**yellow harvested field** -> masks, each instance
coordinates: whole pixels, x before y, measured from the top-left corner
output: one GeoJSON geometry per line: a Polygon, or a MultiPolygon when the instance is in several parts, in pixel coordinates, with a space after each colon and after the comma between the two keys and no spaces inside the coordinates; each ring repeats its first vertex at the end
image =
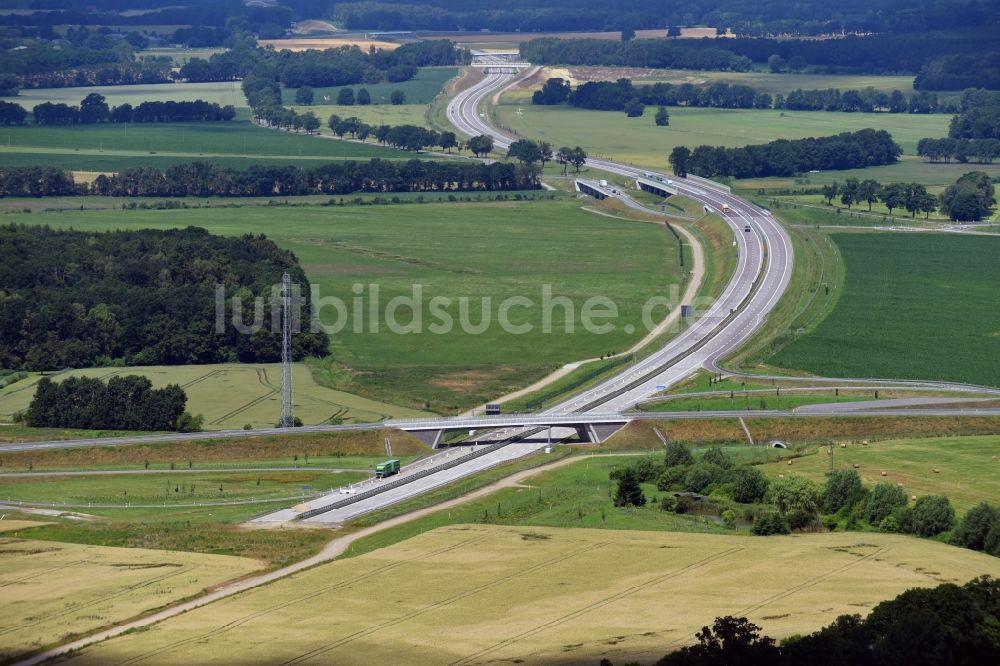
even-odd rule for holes
{"type": "Polygon", "coordinates": [[[277,50],[301,51],[312,50],[321,50],[346,46],[357,46],[361,49],[366,51],[373,45],[376,49],[391,50],[398,48],[401,44],[387,41],[358,38],[335,38],[325,37],[323,38],[303,38],[269,39],[258,40],[258,44],[263,47],[272,46],[277,50]]]}
{"type": "Polygon", "coordinates": [[[44,522],[25,520],[0,520],[0,533],[15,532],[19,530],[45,525],[49,523],[44,522]]]}
{"type": "Polygon", "coordinates": [[[747,616],[775,637],[814,630],[844,613],[867,613],[875,604],[913,586],[932,586],[945,581],[963,582],[982,574],[1000,575],[1000,559],[931,541],[886,534],[833,533],[768,537],[472,525],[458,525],[431,531],[385,549],[315,567],[292,577],[169,619],[139,634],[126,635],[88,647],[69,661],[79,664],[210,664],[253,663],[452,664],[573,662],[595,664],[604,656],[617,663],[653,660],[676,646],[692,642],[694,632],[724,613],[747,616]]]}
{"type": "MultiPolygon", "coordinates": [[[[273,426],[280,411],[281,364],[235,364],[172,366],[135,366],[119,368],[95,368],[72,370],[55,375],[55,381],[61,381],[69,376],[97,377],[105,381],[116,375],[139,375],[148,377],[156,388],[175,383],[184,389],[188,397],[187,409],[194,414],[203,414],[205,430],[238,429],[248,424],[256,428],[273,426]]],[[[308,367],[302,363],[294,363],[293,371],[295,415],[307,425],[327,423],[332,420],[355,421],[377,421],[392,417],[416,417],[428,414],[415,410],[391,405],[322,386],[315,381],[308,367]]],[[[9,418],[11,414],[29,407],[39,375],[33,375],[0,390],[0,418],[9,418]]]]}
{"type": "Polygon", "coordinates": [[[0,619],[0,662],[7,662],[18,656],[127,619],[193,595],[225,581],[245,575],[262,567],[262,563],[252,559],[226,556],[125,548],[117,548],[42,541],[1,538],[0,546],[0,605],[4,611],[0,619]]]}

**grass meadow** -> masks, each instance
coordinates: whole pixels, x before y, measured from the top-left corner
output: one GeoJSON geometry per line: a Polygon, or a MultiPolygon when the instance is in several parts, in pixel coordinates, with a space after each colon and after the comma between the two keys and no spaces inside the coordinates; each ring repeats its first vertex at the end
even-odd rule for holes
{"type": "MultiPolygon", "coordinates": [[[[449,412],[468,408],[530,383],[565,363],[625,349],[645,335],[640,309],[649,297],[669,294],[669,287],[682,281],[675,240],[658,225],[606,218],[581,211],[574,200],[556,199],[542,201],[425,204],[409,206],[364,206],[220,209],[161,211],[69,211],[47,214],[10,214],[9,221],[91,230],[199,226],[221,235],[263,233],[297,255],[311,281],[319,286],[323,296],[336,296],[353,308],[354,284],[362,285],[363,305],[376,301],[370,284],[378,284],[380,313],[395,296],[412,296],[413,285],[423,285],[423,334],[397,334],[380,324],[378,332],[362,315],[360,333],[354,323],[333,335],[330,360],[312,367],[319,384],[412,409],[449,412]],[[471,325],[482,322],[483,298],[488,298],[489,325],[482,334],[466,333],[457,324],[449,334],[432,334],[430,324],[441,320],[431,315],[429,302],[435,295],[454,299],[447,309],[456,324],[461,321],[458,298],[468,297],[465,318],[471,325]],[[580,324],[583,302],[600,294],[616,303],[619,315],[608,333],[586,333],[580,324]],[[573,332],[567,332],[565,309],[552,309],[553,333],[542,332],[542,285],[551,285],[553,296],[567,296],[573,303],[573,332]],[[511,296],[527,296],[535,305],[510,309],[511,323],[532,325],[529,334],[510,334],[497,325],[499,302],[511,296]]],[[[328,308],[323,315],[329,324],[338,320],[336,309],[328,308]]],[[[397,318],[403,324],[411,321],[404,307],[397,318]]]]}
{"type": "Polygon", "coordinates": [[[591,662],[607,657],[617,662],[652,662],[673,648],[693,642],[694,632],[720,614],[746,616],[776,638],[814,630],[842,614],[863,612],[908,588],[933,586],[945,581],[963,582],[979,574],[1000,574],[1000,559],[946,545],[897,535],[816,534],[763,538],[710,534],[668,534],[634,531],[458,524],[428,532],[388,548],[316,567],[297,575],[161,622],[140,633],[102,642],[73,655],[67,663],[84,664],[149,660],[205,663],[305,660],[336,663],[353,660],[361,653],[371,663],[458,664],[521,660],[591,662]]]}
{"type": "Polygon", "coordinates": [[[0,555],[4,563],[0,575],[4,612],[0,622],[0,660],[8,663],[46,646],[67,641],[102,627],[109,626],[199,593],[207,588],[261,568],[263,563],[252,559],[203,554],[106,547],[21,539],[19,531],[5,532],[0,540],[0,555]]]}
{"type": "MultiPolygon", "coordinates": [[[[1000,164],[930,163],[916,156],[915,151],[910,150],[908,155],[903,155],[897,164],[839,171],[828,171],[806,174],[801,178],[774,177],[736,180],[733,185],[738,189],[751,193],[760,190],[793,190],[805,187],[815,187],[834,182],[842,184],[849,178],[856,178],[860,180],[873,179],[881,183],[906,182],[914,182],[925,185],[933,191],[939,191],[944,187],[953,183],[962,175],[971,171],[983,171],[995,178],[1000,178],[1000,164]]],[[[897,215],[907,215],[906,211],[896,211],[897,215]]],[[[928,136],[946,136],[946,129],[943,134],[925,135],[928,136]]],[[[866,204],[861,210],[866,210],[866,204]]]]}
{"type": "MultiPolygon", "coordinates": [[[[870,486],[881,482],[900,483],[909,495],[939,494],[948,496],[960,516],[973,506],[984,500],[995,504],[1000,498],[1000,463],[996,458],[1000,435],[962,437],[899,439],[885,441],[853,442],[834,447],[833,469],[851,469],[856,465],[865,484],[870,486]]],[[[790,467],[784,462],[769,463],[760,468],[774,478],[780,473],[796,473],[822,483],[831,466],[826,446],[820,446],[811,454],[795,459],[790,467]]]]}
{"type": "Polygon", "coordinates": [[[198,99],[223,105],[231,105],[238,108],[248,106],[239,81],[230,82],[176,83],[50,88],[35,88],[23,89],[15,96],[1,98],[6,101],[18,103],[30,113],[35,105],[46,102],[78,105],[88,94],[95,93],[103,95],[110,107],[127,103],[136,106],[145,101],[192,101],[198,99]]]}
{"type": "Polygon", "coordinates": [[[914,155],[919,138],[947,136],[949,116],[944,114],[924,115],[894,114],[859,114],[820,112],[670,107],[670,127],[657,127],[653,121],[653,108],[640,118],[628,118],[623,112],[580,109],[564,106],[533,106],[525,93],[511,93],[503,97],[495,112],[499,124],[517,131],[520,135],[550,142],[555,146],[580,144],[582,136],[587,136],[587,153],[652,168],[667,169],[667,157],[674,146],[683,145],[692,148],[703,144],[733,147],[764,143],[781,138],[790,139],[830,135],[867,128],[887,129],[908,155],[914,155]]]}
{"type": "MultiPolygon", "coordinates": [[[[314,88],[314,104],[328,104],[323,97],[329,97],[331,103],[335,104],[341,88],[352,88],[356,96],[361,87],[367,89],[371,96],[372,106],[389,105],[391,94],[396,91],[404,92],[407,105],[428,105],[442,90],[446,82],[455,77],[459,71],[457,67],[422,67],[412,80],[395,83],[386,82],[375,84],[354,84],[346,86],[320,87],[314,88]]],[[[282,92],[283,103],[289,105],[294,104],[296,88],[285,88],[282,92]]],[[[344,111],[337,113],[343,117],[357,115],[354,111],[364,111],[365,107],[353,106],[351,107],[338,107],[344,111]]]]}
{"type": "Polygon", "coordinates": [[[27,125],[0,128],[0,159],[14,163],[52,164],[62,160],[72,160],[84,170],[99,170],[94,165],[100,163],[111,166],[110,171],[120,171],[123,158],[142,165],[158,165],[161,157],[174,161],[213,161],[217,158],[245,160],[246,165],[277,159],[312,164],[341,159],[412,158],[414,154],[381,146],[373,142],[365,143],[324,139],[314,136],[259,127],[245,119],[230,122],[111,124],[56,127],[27,125]]]}
{"type": "MultiPolygon", "coordinates": [[[[117,509],[87,508],[90,504],[114,505],[125,508],[133,504],[165,506],[180,506],[201,503],[241,502],[275,500],[298,497],[308,493],[334,490],[369,477],[368,470],[335,473],[322,470],[304,469],[300,471],[272,471],[262,470],[257,472],[216,470],[202,473],[127,473],[84,476],[26,476],[0,477],[0,498],[24,502],[74,505],[74,510],[114,513],[117,509]]],[[[257,507],[258,512],[268,506],[263,505],[257,507]]]]}
{"type": "MultiPolygon", "coordinates": [[[[205,429],[239,429],[248,424],[254,428],[274,427],[280,410],[281,364],[217,364],[212,365],[160,366],[143,366],[123,368],[97,368],[68,371],[55,376],[56,382],[73,375],[100,378],[105,381],[115,375],[139,375],[148,377],[158,388],[172,383],[182,386],[188,395],[188,411],[203,414],[205,429]]],[[[357,422],[378,421],[388,418],[419,417],[426,413],[375,401],[319,385],[305,364],[296,362],[293,366],[294,402],[295,413],[307,426],[335,422],[357,422]]],[[[34,387],[40,377],[35,375],[0,390],[0,418],[8,421],[15,412],[27,409],[34,394],[34,387]]]]}
{"type": "Polygon", "coordinates": [[[843,290],[832,312],[813,330],[793,341],[770,358],[770,364],[838,377],[944,380],[996,386],[1000,385],[1000,366],[983,360],[1000,358],[1000,312],[988,305],[995,302],[995,286],[1000,278],[1000,264],[996,260],[1000,238],[929,234],[835,234],[831,235],[844,259],[846,275],[843,290]]]}

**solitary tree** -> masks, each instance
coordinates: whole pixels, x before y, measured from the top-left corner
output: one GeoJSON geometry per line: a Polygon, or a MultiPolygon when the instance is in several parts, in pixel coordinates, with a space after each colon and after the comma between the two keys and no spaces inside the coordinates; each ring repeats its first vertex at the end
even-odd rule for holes
{"type": "Polygon", "coordinates": [[[658,126],[669,126],[669,114],[665,106],[659,106],[656,114],[654,118],[655,124],[658,126]]]}
{"type": "Polygon", "coordinates": [[[580,169],[586,162],[587,158],[587,154],[581,147],[577,146],[572,151],[572,157],[571,161],[574,166],[575,173],[579,173],[580,169]]]}
{"type": "Polygon", "coordinates": [[[314,90],[308,86],[302,86],[297,89],[295,95],[295,103],[298,105],[312,105],[314,100],[314,90]]]}
{"type": "Polygon", "coordinates": [[[331,114],[328,120],[327,126],[333,131],[337,130],[336,129],[337,125],[339,125],[342,119],[339,115],[335,114],[331,114]]]}
{"type": "Polygon", "coordinates": [[[550,143],[542,141],[543,142],[538,142],[539,160],[543,169],[548,161],[552,161],[553,157],[553,151],[550,143]]]}
{"type": "Polygon", "coordinates": [[[448,131],[444,131],[440,133],[438,138],[440,147],[450,153],[452,148],[457,147],[457,138],[454,132],[448,131]]]}
{"type": "Polygon", "coordinates": [[[859,188],[860,190],[860,184],[858,180],[854,178],[849,178],[841,189],[841,202],[849,208],[855,203],[861,202],[859,188]]]}
{"type": "Polygon", "coordinates": [[[358,92],[357,96],[356,101],[358,105],[371,105],[371,97],[369,91],[365,88],[361,88],[358,92]]]}
{"type": "Polygon", "coordinates": [[[955,512],[947,497],[930,495],[920,497],[913,506],[911,517],[911,524],[913,532],[919,536],[932,537],[951,528],[955,520],[955,512]]]}
{"type": "Polygon", "coordinates": [[[355,101],[354,92],[352,88],[345,87],[340,90],[337,97],[337,105],[354,105],[355,101]]]}
{"type": "Polygon", "coordinates": [[[643,506],[647,502],[633,469],[627,468],[621,475],[619,479],[614,501],[615,506],[621,507],[626,506],[643,506]]]}
{"type": "Polygon", "coordinates": [[[905,206],[906,194],[905,186],[899,182],[885,186],[880,190],[879,197],[882,202],[887,208],[891,216],[893,209],[905,206]]]}
{"type": "Polygon", "coordinates": [[[895,509],[906,505],[907,501],[905,493],[902,488],[890,483],[879,483],[872,490],[865,508],[865,518],[871,525],[877,525],[895,509]]]}
{"type": "Polygon", "coordinates": [[[321,124],[320,120],[312,111],[305,113],[302,117],[302,126],[307,132],[311,134],[318,130],[321,124]]]}
{"type": "Polygon", "coordinates": [[[693,456],[687,446],[680,442],[676,441],[670,441],[666,447],[664,462],[668,467],[684,465],[689,465],[693,463],[693,456]]]}
{"type": "Polygon", "coordinates": [[[860,182],[858,186],[858,202],[866,202],[868,205],[868,210],[871,212],[872,204],[877,201],[880,189],[880,184],[876,181],[871,179],[867,179],[860,182]]]}
{"type": "Polygon", "coordinates": [[[541,151],[539,145],[533,141],[524,139],[520,139],[512,143],[508,149],[507,157],[516,159],[526,165],[532,164],[541,160],[541,151]]]}
{"type": "Polygon", "coordinates": [[[494,145],[492,137],[485,135],[480,135],[469,139],[468,144],[469,149],[478,157],[489,154],[493,149],[494,145]]]}
{"type": "Polygon", "coordinates": [[[669,162],[675,175],[679,177],[685,177],[688,172],[688,166],[691,155],[690,149],[684,146],[677,146],[672,151],[669,157],[669,162]]]}
{"type": "Polygon", "coordinates": [[[822,196],[826,200],[828,205],[832,205],[832,201],[837,195],[839,191],[839,184],[835,182],[834,183],[826,184],[821,187],[822,196]]]}
{"type": "Polygon", "coordinates": [[[563,175],[567,176],[568,166],[572,161],[573,154],[573,149],[566,146],[559,148],[555,156],[555,160],[563,167],[563,175]]]}
{"type": "Polygon", "coordinates": [[[786,65],[785,59],[781,56],[777,54],[773,54],[766,60],[770,71],[775,73],[783,71],[786,65]]]}
{"type": "Polygon", "coordinates": [[[393,90],[390,96],[390,101],[392,105],[401,105],[405,103],[406,98],[404,92],[400,90],[393,90]]]}
{"type": "Polygon", "coordinates": [[[835,471],[828,477],[823,491],[822,506],[824,513],[835,513],[845,506],[849,506],[862,497],[863,493],[863,487],[860,477],[854,469],[835,471]]]}
{"type": "Polygon", "coordinates": [[[742,503],[755,503],[763,499],[768,486],[768,481],[765,475],[756,467],[747,465],[739,468],[736,472],[732,489],[733,500],[742,503]]]}
{"type": "Polygon", "coordinates": [[[955,543],[974,550],[983,550],[985,546],[987,535],[1000,524],[1000,510],[986,502],[982,502],[967,512],[954,534],[955,543]]]}

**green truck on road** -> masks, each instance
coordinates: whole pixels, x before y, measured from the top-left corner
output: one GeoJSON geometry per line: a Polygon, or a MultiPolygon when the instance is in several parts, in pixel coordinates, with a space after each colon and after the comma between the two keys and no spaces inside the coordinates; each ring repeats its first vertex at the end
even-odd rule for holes
{"type": "Polygon", "coordinates": [[[376,478],[384,478],[396,474],[400,471],[400,461],[397,459],[392,459],[376,465],[375,472],[376,478]]]}

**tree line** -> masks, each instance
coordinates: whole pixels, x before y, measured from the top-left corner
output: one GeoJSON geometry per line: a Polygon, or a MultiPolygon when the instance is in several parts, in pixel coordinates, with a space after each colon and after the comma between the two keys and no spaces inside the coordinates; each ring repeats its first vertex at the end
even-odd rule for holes
{"type": "MultiPolygon", "coordinates": [[[[0,197],[28,197],[90,195],[125,197],[184,197],[189,196],[254,197],[326,194],[413,192],[511,191],[538,188],[538,173],[514,164],[500,162],[489,164],[467,161],[424,160],[392,161],[377,158],[369,161],[343,161],[311,167],[256,165],[244,170],[198,161],[174,165],[163,170],[153,167],[128,168],[113,174],[101,174],[90,183],[76,182],[70,172],[50,166],[0,167],[0,197]]],[[[487,147],[470,141],[470,149],[485,154],[492,150],[492,143],[487,147]]]]}
{"type": "Polygon", "coordinates": [[[392,51],[371,49],[365,52],[355,46],[295,52],[287,50],[277,51],[258,47],[253,39],[243,38],[235,43],[233,48],[225,52],[214,54],[208,59],[192,58],[180,70],[180,77],[191,82],[236,80],[252,74],[272,79],[288,87],[322,87],[358,84],[375,84],[383,81],[400,82],[412,79],[419,67],[452,65],[469,60],[468,52],[457,48],[449,40],[428,40],[405,44],[392,51]]]}
{"type": "Polygon", "coordinates": [[[167,196],[172,197],[195,196],[293,196],[313,194],[330,194],[408,192],[506,191],[538,188],[537,174],[508,163],[485,164],[478,162],[427,160],[390,161],[376,158],[367,162],[355,161],[336,162],[313,167],[256,165],[245,170],[198,162],[172,166],[163,171],[150,167],[126,169],[116,174],[98,176],[89,188],[89,193],[108,196],[167,196]]]}
{"type": "MultiPolygon", "coordinates": [[[[57,370],[69,367],[246,362],[275,362],[281,359],[281,329],[267,320],[275,285],[279,285],[284,271],[308,294],[310,285],[294,254],[281,249],[264,236],[220,237],[198,228],[104,232],[58,231],[44,226],[0,225],[0,281],[4,286],[4,298],[0,300],[0,367],[21,370],[57,370]],[[266,306],[265,327],[253,334],[243,334],[228,323],[221,331],[216,328],[216,285],[224,285],[228,294],[241,296],[245,321],[252,321],[257,296],[266,306]]],[[[293,337],[293,357],[299,359],[328,353],[327,335],[306,330],[293,337]]],[[[302,321],[308,322],[311,313],[309,299],[301,299],[302,321]]]]}
{"type": "MultiPolygon", "coordinates": [[[[232,105],[221,105],[199,99],[191,101],[145,101],[135,106],[128,103],[112,107],[108,105],[104,96],[97,93],[91,93],[84,98],[79,106],[71,106],[64,103],[47,102],[33,106],[32,114],[36,125],[65,125],[111,123],[191,122],[206,121],[231,121],[237,113],[232,105]]],[[[0,108],[0,124],[22,124],[25,118],[20,116],[20,122],[16,122],[18,114],[0,108]],[[9,118],[13,122],[3,122],[9,118]]]]}
{"type": "Polygon", "coordinates": [[[871,88],[841,91],[837,89],[813,90],[795,89],[786,95],[763,92],[746,85],[717,82],[703,87],[688,83],[681,84],[659,83],[635,86],[627,77],[616,81],[586,82],[574,89],[561,78],[553,78],[546,81],[541,89],[533,93],[532,104],[553,105],[567,103],[575,107],[602,110],[629,110],[629,106],[637,102],[645,106],[683,106],[740,109],[778,109],[841,112],[931,113],[958,110],[957,105],[941,105],[935,93],[919,92],[908,98],[899,89],[888,93],[871,88]]]}
{"type": "Polygon", "coordinates": [[[953,159],[961,163],[974,162],[989,164],[1000,156],[1000,92],[989,91],[981,89],[971,89],[963,92],[960,104],[960,112],[952,117],[949,126],[949,135],[945,138],[923,138],[918,143],[918,155],[932,162],[947,162],[953,159]]]}
{"type": "MultiPolygon", "coordinates": [[[[866,617],[856,614],[839,616],[830,624],[812,633],[791,636],[778,643],[745,617],[723,616],[695,633],[696,642],[666,655],[656,662],[657,666],[845,666],[882,666],[901,664],[928,666],[951,666],[996,663],[1000,658],[1000,641],[994,629],[1000,621],[1000,580],[982,575],[963,584],[944,583],[932,588],[910,588],[892,599],[879,602],[866,617]]],[[[601,666],[614,666],[610,660],[604,659],[601,666]]]]}
{"type": "Polygon", "coordinates": [[[840,203],[850,208],[855,204],[867,204],[869,212],[873,203],[880,202],[885,205],[891,215],[895,209],[904,209],[914,217],[919,211],[927,217],[938,209],[954,221],[975,221],[987,218],[992,214],[992,207],[995,203],[993,184],[988,175],[982,172],[970,172],[962,176],[937,197],[929,193],[924,185],[917,183],[896,183],[883,185],[872,179],[860,180],[850,177],[843,186],[836,182],[821,186],[821,193],[829,206],[838,195],[840,203]]]}
{"type": "Polygon", "coordinates": [[[863,129],[855,132],[846,132],[833,136],[793,140],[781,139],[760,145],[751,145],[740,148],[701,145],[692,150],[684,146],[675,146],[668,159],[675,174],[682,177],[690,173],[709,178],[723,176],[742,178],[792,175],[813,170],[843,170],[896,163],[903,150],[885,130],[863,129]]]}
{"type": "Polygon", "coordinates": [[[169,431],[189,432],[201,430],[202,419],[185,411],[187,399],[185,391],[178,384],[170,384],[163,388],[154,389],[149,378],[137,375],[112,376],[106,383],[97,378],[72,377],[57,383],[48,377],[42,377],[37,384],[34,396],[27,410],[23,415],[26,424],[33,427],[78,428],[96,430],[169,431]]]}
{"type": "Polygon", "coordinates": [[[905,209],[914,218],[917,212],[924,213],[926,217],[937,210],[938,198],[928,193],[924,185],[917,183],[896,183],[883,185],[872,179],[860,180],[856,178],[850,178],[842,185],[836,182],[821,186],[821,192],[828,205],[832,205],[833,199],[839,197],[839,202],[850,209],[853,205],[867,204],[869,212],[875,202],[883,202],[891,216],[895,209],[905,209]]]}

